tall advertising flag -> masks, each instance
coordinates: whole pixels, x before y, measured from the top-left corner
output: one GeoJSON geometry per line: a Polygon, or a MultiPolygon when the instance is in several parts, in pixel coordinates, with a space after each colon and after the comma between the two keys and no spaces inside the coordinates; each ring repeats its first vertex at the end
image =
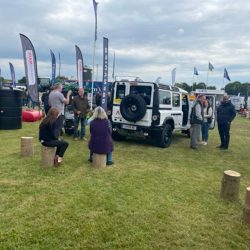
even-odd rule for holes
{"type": "Polygon", "coordinates": [[[16,87],[16,83],[15,72],[13,64],[10,62],[9,63],[10,69],[12,81],[12,86],[15,87],[16,87]]]}
{"type": "Polygon", "coordinates": [[[194,68],[194,75],[199,75],[198,72],[197,68],[195,66],[194,68]]]}
{"type": "Polygon", "coordinates": [[[210,71],[213,71],[214,67],[209,61],[208,68],[210,71]]]}
{"type": "Polygon", "coordinates": [[[172,85],[175,85],[176,72],[176,68],[175,67],[172,71],[172,85]]]}
{"type": "Polygon", "coordinates": [[[52,69],[52,76],[51,81],[53,86],[54,85],[56,81],[56,60],[55,55],[52,51],[51,49],[50,51],[51,55],[52,69]]]}
{"type": "Polygon", "coordinates": [[[20,34],[21,43],[22,43],[24,61],[26,77],[27,81],[27,86],[30,97],[33,102],[39,102],[38,87],[38,80],[37,67],[37,63],[35,51],[33,46],[29,38],[22,34],[20,34]]]}
{"type": "Polygon", "coordinates": [[[224,79],[225,77],[228,81],[232,81],[231,80],[227,71],[225,67],[224,69],[224,79]]]}
{"type": "Polygon", "coordinates": [[[59,71],[58,74],[60,78],[61,68],[61,61],[60,52],[58,52],[58,57],[59,61],[58,59],[59,63],[59,71]]]}
{"type": "Polygon", "coordinates": [[[82,88],[83,86],[83,59],[82,54],[80,48],[76,45],[75,44],[76,54],[76,58],[77,74],[77,81],[78,79],[79,88],[82,88]]]}
{"type": "Polygon", "coordinates": [[[115,74],[115,53],[114,51],[113,64],[113,68],[112,77],[114,80],[115,74]]]}
{"type": "Polygon", "coordinates": [[[103,37],[103,80],[102,97],[102,107],[106,110],[107,110],[107,106],[108,90],[108,38],[103,37]]]}
{"type": "Polygon", "coordinates": [[[97,7],[98,3],[94,0],[93,0],[93,4],[95,16],[95,42],[97,39],[97,7]]]}

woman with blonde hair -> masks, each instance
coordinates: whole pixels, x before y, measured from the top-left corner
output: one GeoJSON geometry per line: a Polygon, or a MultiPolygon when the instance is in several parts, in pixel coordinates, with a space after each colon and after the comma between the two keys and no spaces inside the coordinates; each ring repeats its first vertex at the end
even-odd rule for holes
{"type": "Polygon", "coordinates": [[[60,111],[56,108],[50,108],[46,117],[44,118],[39,127],[39,140],[43,146],[50,147],[56,147],[56,152],[55,156],[54,163],[55,166],[59,166],[61,163],[65,152],[68,146],[68,142],[67,142],[63,140],[59,139],[59,132],[57,128],[58,126],[58,116],[60,115],[60,111]]]}
{"type": "Polygon", "coordinates": [[[92,161],[92,155],[93,153],[100,154],[107,154],[107,165],[112,165],[113,163],[112,159],[113,143],[111,133],[112,135],[112,129],[108,120],[105,110],[101,107],[97,107],[94,111],[94,113],[92,117],[92,121],[90,123],[90,139],[89,143],[90,155],[89,161],[92,161]]]}

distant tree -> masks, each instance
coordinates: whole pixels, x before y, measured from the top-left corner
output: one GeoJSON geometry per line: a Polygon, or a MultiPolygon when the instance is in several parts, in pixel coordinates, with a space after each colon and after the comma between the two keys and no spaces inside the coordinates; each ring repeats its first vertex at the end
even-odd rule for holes
{"type": "Polygon", "coordinates": [[[56,82],[64,82],[69,80],[68,77],[62,76],[57,76],[56,78],[56,82]]]}
{"type": "Polygon", "coordinates": [[[186,83],[184,82],[182,83],[177,83],[175,84],[176,86],[185,90],[188,92],[189,92],[193,89],[186,83]]]}
{"type": "Polygon", "coordinates": [[[207,86],[207,89],[214,90],[216,90],[216,86],[207,86]]]}
{"type": "Polygon", "coordinates": [[[0,77],[0,83],[3,83],[4,81],[4,77],[0,77]]]}
{"type": "Polygon", "coordinates": [[[18,80],[18,83],[26,83],[26,76],[23,76],[22,78],[18,80]]]}

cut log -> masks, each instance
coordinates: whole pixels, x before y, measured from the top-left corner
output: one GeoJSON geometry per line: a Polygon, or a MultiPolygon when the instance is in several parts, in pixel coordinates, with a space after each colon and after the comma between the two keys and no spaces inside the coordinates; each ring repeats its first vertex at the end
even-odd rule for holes
{"type": "Polygon", "coordinates": [[[42,165],[45,167],[49,167],[54,166],[54,161],[55,157],[56,147],[49,147],[41,146],[41,153],[42,165]]]}
{"type": "Polygon", "coordinates": [[[243,221],[248,224],[250,224],[250,187],[247,187],[246,189],[245,202],[243,212],[243,221]]]}
{"type": "Polygon", "coordinates": [[[28,157],[29,157],[33,156],[34,152],[34,143],[33,145],[34,138],[32,137],[21,137],[21,156],[28,157]]]}
{"type": "Polygon", "coordinates": [[[222,183],[221,188],[221,195],[220,193],[221,198],[222,198],[229,201],[237,201],[239,198],[240,181],[240,177],[241,177],[240,173],[230,170],[225,170],[223,176],[221,183],[222,183]]]}
{"type": "Polygon", "coordinates": [[[93,156],[93,166],[97,168],[102,168],[106,167],[106,154],[98,154],[94,153],[93,156]]]}

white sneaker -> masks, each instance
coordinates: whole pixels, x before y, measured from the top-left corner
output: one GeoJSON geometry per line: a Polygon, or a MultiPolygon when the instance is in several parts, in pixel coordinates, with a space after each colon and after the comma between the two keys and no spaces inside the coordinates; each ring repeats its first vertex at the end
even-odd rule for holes
{"type": "Polygon", "coordinates": [[[204,140],[203,145],[207,145],[207,141],[206,143],[204,140]]]}

